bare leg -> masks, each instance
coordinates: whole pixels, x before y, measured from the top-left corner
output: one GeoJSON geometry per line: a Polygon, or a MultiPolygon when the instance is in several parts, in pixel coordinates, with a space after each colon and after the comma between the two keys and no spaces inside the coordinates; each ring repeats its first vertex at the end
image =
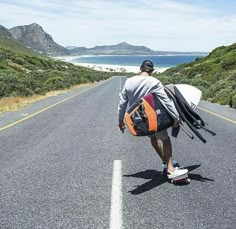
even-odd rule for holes
{"type": "Polygon", "coordinates": [[[160,157],[163,162],[165,162],[164,154],[163,149],[163,147],[161,141],[157,139],[155,135],[153,136],[151,136],[151,143],[153,147],[157,153],[160,157]]]}
{"type": "Polygon", "coordinates": [[[171,142],[169,137],[166,139],[162,141],[156,138],[156,136],[151,136],[151,142],[153,147],[158,154],[162,160],[162,161],[167,163],[167,167],[168,171],[172,172],[174,169],[172,161],[172,149],[171,142]]]}
{"type": "Polygon", "coordinates": [[[169,136],[168,137],[168,138],[164,140],[163,141],[163,145],[164,159],[166,160],[164,160],[167,164],[167,168],[169,172],[175,171],[174,170],[172,159],[172,147],[171,142],[169,136]]]}

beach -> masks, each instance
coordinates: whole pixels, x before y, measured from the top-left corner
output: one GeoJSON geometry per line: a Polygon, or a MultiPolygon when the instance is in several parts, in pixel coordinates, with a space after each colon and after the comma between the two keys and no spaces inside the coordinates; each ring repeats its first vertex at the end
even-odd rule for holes
{"type": "MultiPolygon", "coordinates": [[[[72,60],[76,58],[75,56],[64,56],[60,57],[54,57],[57,59],[64,61],[69,62],[76,65],[84,67],[93,69],[98,71],[111,72],[120,72],[135,73],[139,73],[140,71],[139,66],[127,66],[119,65],[101,64],[85,63],[81,63],[75,62],[72,60]]],[[[163,72],[169,68],[157,68],[159,67],[155,68],[155,72],[159,73],[163,72]]]]}

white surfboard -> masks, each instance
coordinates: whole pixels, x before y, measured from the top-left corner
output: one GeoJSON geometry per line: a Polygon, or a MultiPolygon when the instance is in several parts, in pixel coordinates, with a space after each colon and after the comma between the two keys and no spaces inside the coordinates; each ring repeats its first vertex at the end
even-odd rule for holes
{"type": "Polygon", "coordinates": [[[194,109],[197,107],[201,99],[202,93],[202,91],[195,87],[187,84],[175,84],[175,88],[176,86],[177,88],[183,96],[189,105],[194,109]]]}

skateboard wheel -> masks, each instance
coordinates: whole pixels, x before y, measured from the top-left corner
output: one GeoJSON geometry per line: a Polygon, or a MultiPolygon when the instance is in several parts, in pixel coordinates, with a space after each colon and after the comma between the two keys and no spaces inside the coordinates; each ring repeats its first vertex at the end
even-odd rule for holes
{"type": "Polygon", "coordinates": [[[190,183],[191,181],[190,177],[189,179],[188,177],[186,180],[187,183],[190,183]]]}

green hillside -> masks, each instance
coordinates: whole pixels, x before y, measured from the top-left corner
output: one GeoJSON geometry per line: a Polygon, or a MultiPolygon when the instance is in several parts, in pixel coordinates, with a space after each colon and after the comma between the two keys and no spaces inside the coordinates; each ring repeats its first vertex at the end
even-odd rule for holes
{"type": "Polygon", "coordinates": [[[30,55],[38,55],[36,56],[40,55],[34,52],[30,49],[27,48],[18,42],[12,39],[9,39],[0,37],[0,49],[5,49],[12,50],[17,53],[22,53],[30,55]]]}
{"type": "Polygon", "coordinates": [[[169,69],[162,74],[156,75],[164,84],[173,83],[183,83],[190,84],[197,87],[203,91],[203,99],[208,100],[208,101],[225,105],[236,108],[236,43],[227,47],[225,46],[219,47],[215,49],[207,56],[203,58],[198,58],[193,62],[186,64],[180,65],[176,67],[169,69]]]}
{"type": "MultiPolygon", "coordinates": [[[[97,81],[109,78],[115,74],[111,72],[102,72],[74,65],[70,63],[52,59],[36,53],[17,42],[12,39],[0,38],[0,97],[21,96],[30,96],[36,94],[45,94],[46,92],[54,90],[67,89],[75,85],[97,81]]],[[[203,99],[236,108],[236,43],[226,47],[225,46],[219,47],[214,50],[207,56],[203,58],[197,58],[194,62],[177,66],[177,67],[169,69],[162,74],[153,74],[165,84],[172,83],[186,83],[197,87],[203,91],[203,99]]]]}
{"type": "Polygon", "coordinates": [[[43,94],[49,91],[55,90],[66,89],[70,88],[71,86],[80,84],[103,80],[113,76],[112,72],[100,72],[61,61],[52,59],[45,56],[39,55],[15,41],[10,39],[5,39],[1,38],[0,41],[0,97],[21,96],[30,96],[36,94],[43,94]]]}

